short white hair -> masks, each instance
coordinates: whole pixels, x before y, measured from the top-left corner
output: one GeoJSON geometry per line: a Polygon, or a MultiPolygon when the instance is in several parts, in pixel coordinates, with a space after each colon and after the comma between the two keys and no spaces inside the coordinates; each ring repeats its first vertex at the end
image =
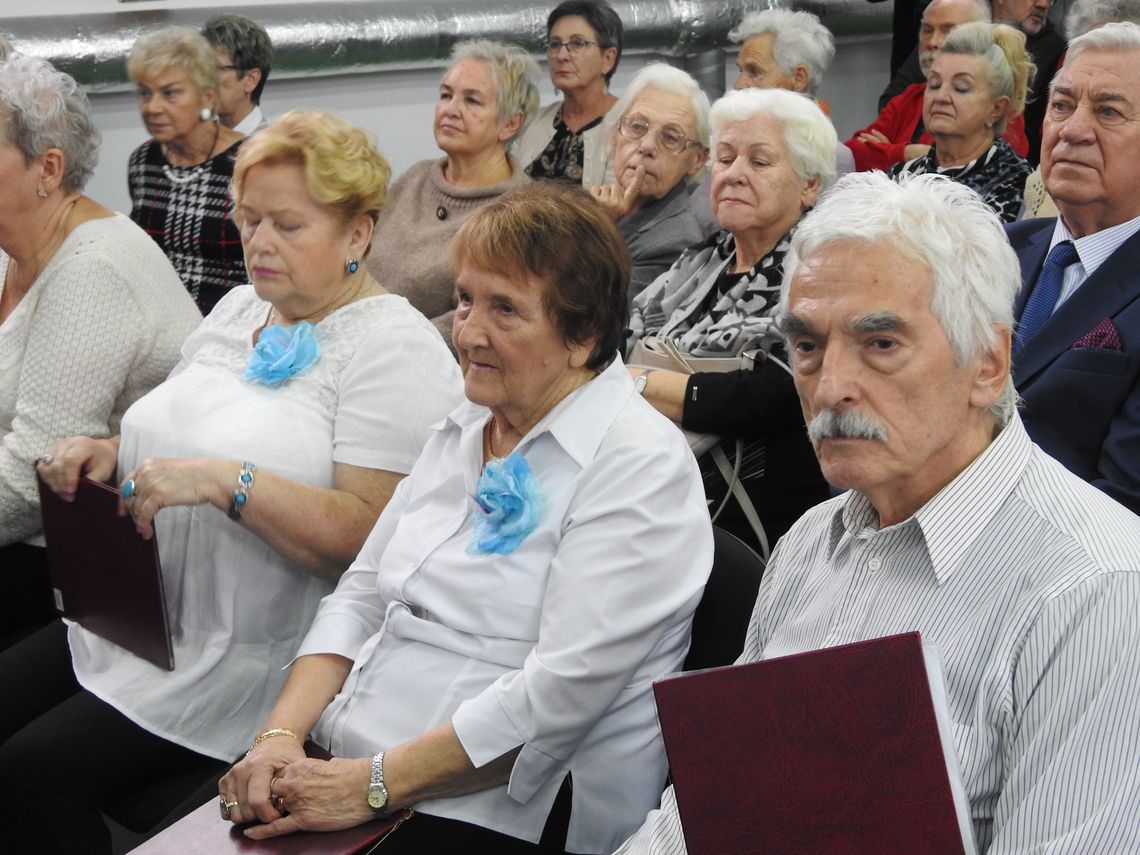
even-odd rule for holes
{"type": "MultiPolygon", "coordinates": [[[[973,0],[972,4],[975,21],[988,22],[992,22],[992,8],[989,0],[973,0]]],[[[922,15],[922,20],[926,19],[926,11],[939,2],[948,2],[948,0],[932,0],[924,9],[922,15]]]]}
{"type": "Polygon", "coordinates": [[[1081,36],[1102,25],[1112,22],[1125,22],[1140,23],[1140,0],[1076,0],[1066,15],[1064,22],[1064,30],[1067,37],[1071,39],[1081,36]]]}
{"type": "MultiPolygon", "coordinates": [[[[788,290],[800,263],[834,243],[885,244],[928,269],[932,288],[931,308],[950,342],[959,365],[980,356],[996,342],[995,324],[1013,329],[1013,304],[1021,283],[1020,265],[997,215],[972,189],[944,176],[902,174],[895,181],[878,171],[846,174],[800,222],[787,255],[778,317],[788,316],[788,290]]],[[[1000,397],[988,408],[999,426],[1007,424],[1016,409],[1017,394],[1009,376],[1000,397]]]]}
{"type": "Polygon", "coordinates": [[[517,45],[485,39],[472,39],[458,42],[452,47],[449,70],[463,60],[476,60],[486,63],[496,87],[500,121],[506,121],[521,113],[523,120],[512,139],[516,139],[537,113],[539,105],[539,95],[534,79],[539,73],[538,65],[528,53],[517,45]]]}
{"type": "Polygon", "coordinates": [[[802,94],[781,89],[744,89],[730,92],[715,102],[710,111],[711,137],[714,148],[724,125],[745,122],[757,116],[769,116],[780,123],[785,144],[790,154],[793,167],[798,176],[805,182],[818,179],[821,192],[836,181],[836,151],[838,144],[837,134],[830,120],[812,99],[802,94]]]}
{"type": "Polygon", "coordinates": [[[1074,39],[1069,43],[1063,67],[1067,67],[1075,57],[1087,50],[1140,50],[1140,26],[1130,22],[1112,22],[1092,30],[1074,39]]]}
{"type": "Polygon", "coordinates": [[[833,34],[823,25],[818,17],[810,12],[775,8],[747,14],[738,26],[728,33],[729,40],[741,45],[751,38],[769,33],[773,36],[772,55],[784,75],[790,75],[798,65],[804,65],[808,72],[807,91],[813,94],[817,91],[825,73],[835,55],[835,44],[833,34]]]}
{"type": "Polygon", "coordinates": [[[64,170],[60,185],[65,192],[79,192],[84,188],[97,166],[101,136],[92,119],[87,95],[71,76],[56,69],[46,60],[13,52],[0,66],[0,118],[6,131],[7,140],[15,145],[29,164],[52,148],[62,150],[64,157],[64,170]]]}
{"type": "Polygon", "coordinates": [[[609,112],[607,122],[611,139],[617,124],[625,115],[632,104],[646,87],[654,87],[688,99],[693,114],[697,137],[702,146],[708,149],[710,137],[709,116],[709,99],[694,78],[682,70],[661,62],[654,62],[644,67],[635,74],[623,95],[609,112]]]}

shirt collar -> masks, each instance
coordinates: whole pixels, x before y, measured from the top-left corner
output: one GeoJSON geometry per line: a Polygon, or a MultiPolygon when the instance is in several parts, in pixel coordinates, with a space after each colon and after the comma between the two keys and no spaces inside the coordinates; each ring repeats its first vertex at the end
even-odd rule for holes
{"type": "MultiPolygon", "coordinates": [[[[962,557],[1014,490],[1028,464],[1033,446],[1018,415],[1014,414],[1010,421],[984,451],[965,469],[900,526],[917,523],[920,528],[937,582],[940,586],[954,573],[962,557]]],[[[869,500],[861,493],[850,491],[833,513],[829,534],[828,555],[833,555],[844,533],[854,536],[864,529],[877,525],[877,515],[869,500]]]]}
{"type": "MultiPolygon", "coordinates": [[[[628,371],[620,357],[615,357],[611,364],[596,377],[566,396],[522,438],[515,450],[523,451],[544,434],[549,434],[577,464],[584,466],[595,457],[601,442],[613,421],[634,393],[633,384],[628,371]]],[[[467,401],[460,405],[437,425],[437,429],[446,429],[449,422],[465,434],[472,430],[482,430],[489,416],[487,407],[467,401]]]]}
{"type": "Polygon", "coordinates": [[[1091,277],[1096,271],[1121,245],[1140,230],[1140,216],[1125,222],[1080,238],[1074,238],[1062,221],[1061,217],[1057,218],[1049,249],[1066,240],[1072,241],[1081,265],[1084,269],[1086,277],[1091,277]]]}

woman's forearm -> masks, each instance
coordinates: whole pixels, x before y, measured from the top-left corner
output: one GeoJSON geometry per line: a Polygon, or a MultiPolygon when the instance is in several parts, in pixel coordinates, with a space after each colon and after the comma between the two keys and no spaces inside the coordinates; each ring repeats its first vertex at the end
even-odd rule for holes
{"type": "Polygon", "coordinates": [[[384,760],[385,783],[389,792],[390,804],[395,808],[402,808],[430,798],[452,797],[482,790],[506,783],[521,746],[479,768],[473,766],[450,721],[387,751],[384,760]]]}
{"type": "Polygon", "coordinates": [[[342,687],[352,667],[352,660],[336,654],[313,654],[299,657],[293,664],[277,701],[261,729],[260,734],[276,728],[289,729],[303,741],[315,726],[318,719],[342,687]]]}
{"type": "MultiPolygon", "coordinates": [[[[652,406],[668,418],[679,423],[683,416],[685,391],[688,383],[688,375],[673,370],[654,369],[648,376],[643,395],[652,406]]],[[[630,371],[632,377],[636,379],[645,370],[631,366],[630,371]]]]}

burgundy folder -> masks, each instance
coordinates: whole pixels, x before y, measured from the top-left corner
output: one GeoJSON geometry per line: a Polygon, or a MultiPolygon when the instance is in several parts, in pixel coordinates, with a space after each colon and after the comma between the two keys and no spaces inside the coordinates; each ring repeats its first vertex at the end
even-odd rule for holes
{"type": "Polygon", "coordinates": [[[102,483],[81,477],[73,502],[64,501],[39,478],[39,489],[49,569],[57,610],[93,633],[168,671],[175,668],[157,548],[157,533],[149,542],[139,535],[131,518],[118,516],[119,490],[102,483]]]}
{"type": "Polygon", "coordinates": [[[690,855],[747,855],[812,853],[942,855],[974,851],[968,808],[958,776],[937,656],[930,657],[916,632],[788,656],[681,675],[654,683],[654,690],[687,848],[690,855]]]}

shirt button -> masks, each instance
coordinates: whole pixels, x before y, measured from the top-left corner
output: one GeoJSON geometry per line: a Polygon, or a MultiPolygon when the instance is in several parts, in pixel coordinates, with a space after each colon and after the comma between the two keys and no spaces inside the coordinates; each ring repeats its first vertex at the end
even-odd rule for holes
{"type": "Polygon", "coordinates": [[[882,563],[881,559],[877,558],[873,558],[868,561],[868,565],[869,569],[873,572],[877,572],[881,569],[882,563]]]}

